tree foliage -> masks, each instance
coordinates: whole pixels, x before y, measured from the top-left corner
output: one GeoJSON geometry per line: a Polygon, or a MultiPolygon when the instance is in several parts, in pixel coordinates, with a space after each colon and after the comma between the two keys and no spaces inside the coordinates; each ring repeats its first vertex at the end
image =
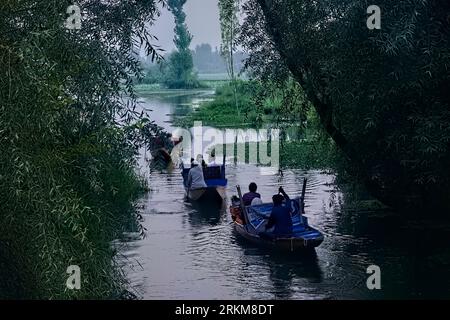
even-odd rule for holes
{"type": "Polygon", "coordinates": [[[289,70],[304,90],[319,114],[323,126],[350,161],[353,174],[364,182],[369,191],[388,204],[401,208],[448,208],[448,197],[450,193],[449,169],[450,157],[449,95],[446,91],[449,86],[450,45],[449,18],[450,6],[448,1],[428,0],[411,0],[403,1],[383,0],[376,3],[381,8],[382,30],[369,30],[366,25],[368,3],[364,1],[348,0],[303,1],[297,0],[249,0],[247,6],[257,9],[252,12],[248,10],[247,20],[256,32],[254,36],[248,34],[244,41],[256,49],[248,62],[261,74],[274,71],[279,65],[278,61],[289,70]]]}
{"type": "Polygon", "coordinates": [[[123,288],[123,279],[112,260],[114,253],[110,242],[119,236],[132,217],[132,202],[141,187],[133,167],[135,154],[140,142],[128,139],[129,128],[140,115],[135,110],[136,102],[131,79],[141,74],[135,49],[143,45],[150,56],[157,59],[158,53],[151,43],[155,40],[146,28],[158,14],[157,0],[121,1],[79,0],[78,4],[83,11],[81,30],[69,30],[64,27],[67,8],[73,1],[9,0],[0,3],[0,227],[0,296],[20,298],[104,298],[116,296],[123,288]],[[65,271],[69,265],[79,265],[82,271],[81,290],[67,290],[65,285],[68,276],[65,271]]]}
{"type": "Polygon", "coordinates": [[[169,58],[166,81],[165,82],[168,87],[173,89],[182,88],[193,88],[198,87],[198,82],[196,76],[193,71],[193,61],[192,54],[189,47],[192,40],[192,36],[189,31],[185,22],[186,18],[186,15],[183,10],[183,7],[187,0],[168,0],[168,7],[174,16],[175,22],[174,35],[174,43],[176,47],[176,51],[171,54],[169,58]]]}
{"type": "Polygon", "coordinates": [[[226,62],[228,71],[230,78],[234,80],[235,76],[234,59],[234,54],[236,45],[236,41],[240,31],[238,16],[239,8],[239,2],[235,0],[219,0],[218,4],[219,8],[219,13],[221,32],[221,37],[222,41],[220,49],[221,54],[224,58],[226,62]]]}
{"type": "Polygon", "coordinates": [[[259,5],[256,1],[245,1],[242,6],[242,15],[246,17],[242,24],[241,31],[237,39],[237,44],[243,47],[246,52],[248,52],[248,57],[245,61],[245,70],[251,78],[260,82],[259,89],[254,95],[253,99],[260,114],[265,114],[269,113],[274,115],[272,124],[283,131],[295,129],[299,132],[305,133],[306,129],[306,119],[311,107],[311,105],[305,95],[304,91],[298,83],[293,78],[292,74],[289,70],[276,49],[274,44],[265,27],[265,20],[261,9],[259,5]]]}
{"type": "Polygon", "coordinates": [[[238,90],[236,81],[235,70],[235,64],[234,57],[235,45],[239,32],[240,27],[239,26],[238,16],[239,8],[239,1],[233,0],[219,0],[218,4],[219,8],[219,12],[222,42],[220,50],[222,55],[226,62],[227,67],[227,71],[232,81],[234,92],[235,107],[239,116],[240,114],[240,107],[238,102],[237,91],[238,90]]]}

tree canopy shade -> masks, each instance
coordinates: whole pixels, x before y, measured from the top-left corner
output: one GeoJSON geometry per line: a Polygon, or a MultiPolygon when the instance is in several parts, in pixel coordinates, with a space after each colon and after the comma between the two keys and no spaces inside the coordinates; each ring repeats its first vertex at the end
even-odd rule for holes
{"type": "Polygon", "coordinates": [[[271,66],[260,58],[267,54],[267,60],[280,59],[300,84],[319,114],[323,126],[352,164],[353,173],[359,177],[373,194],[386,203],[401,208],[449,208],[450,186],[450,96],[448,92],[450,76],[450,18],[450,2],[443,0],[381,0],[376,3],[381,9],[381,30],[370,30],[367,26],[369,2],[356,0],[334,0],[312,1],[290,0],[248,0],[247,6],[256,10],[247,10],[247,21],[254,20],[253,28],[258,29],[253,35],[247,34],[246,40],[252,47],[261,50],[252,55],[254,67],[261,72],[271,70],[271,66]]]}
{"type": "Polygon", "coordinates": [[[133,168],[137,145],[130,137],[135,130],[131,125],[140,115],[135,112],[136,100],[133,92],[132,79],[141,73],[134,49],[143,45],[150,56],[157,59],[158,53],[152,45],[154,38],[146,29],[158,15],[158,0],[120,1],[83,0],[76,1],[83,13],[80,30],[69,30],[64,27],[67,8],[73,1],[23,0],[0,1],[0,257],[0,297],[41,298],[103,298],[115,296],[122,288],[121,276],[111,261],[114,253],[110,242],[120,235],[130,216],[131,203],[140,187],[133,168]],[[80,290],[67,290],[65,285],[67,278],[66,270],[69,265],[79,265],[83,276],[80,290]]]}

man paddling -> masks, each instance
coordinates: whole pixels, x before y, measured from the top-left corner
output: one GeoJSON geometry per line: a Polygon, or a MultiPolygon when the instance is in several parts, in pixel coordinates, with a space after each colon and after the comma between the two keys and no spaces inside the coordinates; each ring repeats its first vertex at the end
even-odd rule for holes
{"type": "Polygon", "coordinates": [[[263,233],[262,236],[275,237],[291,236],[293,229],[290,206],[290,199],[281,186],[279,189],[279,194],[277,194],[272,197],[273,203],[273,208],[268,222],[266,226],[266,232],[263,233]],[[267,230],[271,228],[274,227],[273,232],[269,233],[268,234],[267,230]],[[283,200],[286,200],[286,204],[287,205],[283,206],[283,200]]]}
{"type": "Polygon", "coordinates": [[[208,187],[207,186],[204,179],[203,170],[201,166],[199,166],[199,163],[193,159],[191,159],[191,169],[189,170],[187,182],[187,186],[189,190],[193,190],[200,189],[208,187]]]}

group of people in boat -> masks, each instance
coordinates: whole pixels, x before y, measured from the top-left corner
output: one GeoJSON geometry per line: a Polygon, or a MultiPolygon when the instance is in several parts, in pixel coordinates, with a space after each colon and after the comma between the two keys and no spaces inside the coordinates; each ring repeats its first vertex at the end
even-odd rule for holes
{"type": "MultiPolygon", "coordinates": [[[[269,237],[269,238],[286,236],[292,234],[293,228],[290,207],[290,199],[282,187],[279,187],[279,193],[272,196],[273,208],[271,214],[266,225],[266,231],[260,234],[263,237],[269,237]],[[283,201],[286,201],[286,205],[283,207],[283,201]]],[[[242,196],[242,199],[244,206],[253,206],[262,204],[261,195],[257,191],[257,184],[253,182],[249,184],[249,191],[242,196]]]]}
{"type": "Polygon", "coordinates": [[[152,157],[155,158],[162,157],[167,163],[173,160],[174,157],[178,156],[183,140],[182,136],[178,138],[174,137],[169,133],[162,132],[157,134],[149,139],[149,147],[152,157]]]}
{"type": "Polygon", "coordinates": [[[160,132],[162,133],[157,134],[149,139],[149,141],[150,149],[154,150],[161,149],[166,149],[167,151],[171,151],[175,146],[183,141],[183,137],[177,138],[173,137],[172,134],[164,132],[160,132]]]}
{"type": "MultiPolygon", "coordinates": [[[[286,236],[292,234],[293,227],[291,213],[290,199],[282,187],[279,187],[278,193],[272,196],[273,208],[271,214],[266,225],[266,231],[260,234],[263,237],[277,237],[286,236]],[[283,206],[283,201],[286,201],[286,205],[283,206]]],[[[215,162],[215,156],[212,152],[210,159],[210,163],[208,165],[204,160],[202,155],[198,155],[197,159],[191,158],[191,168],[189,171],[187,179],[187,188],[190,190],[194,190],[208,188],[204,178],[203,168],[214,166],[218,166],[215,162]]],[[[249,184],[249,191],[242,196],[242,199],[244,206],[255,206],[263,203],[261,196],[257,191],[257,184],[253,182],[249,184]]]]}

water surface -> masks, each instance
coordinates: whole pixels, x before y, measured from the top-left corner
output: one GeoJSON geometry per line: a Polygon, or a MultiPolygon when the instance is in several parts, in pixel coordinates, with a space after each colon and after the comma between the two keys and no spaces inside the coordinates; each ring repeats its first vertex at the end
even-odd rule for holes
{"type": "MultiPolygon", "coordinates": [[[[434,243],[439,243],[441,248],[448,247],[448,233],[436,235],[429,231],[423,233],[420,225],[416,233],[398,223],[392,224],[382,217],[389,212],[343,209],[346,197],[334,184],[334,175],[320,171],[284,170],[282,174],[262,175],[258,166],[247,164],[227,163],[228,201],[235,192],[237,183],[245,189],[249,182],[255,181],[264,201],[268,201],[281,184],[291,196],[300,195],[303,178],[308,178],[306,198],[306,211],[310,224],[325,233],[325,239],[314,255],[294,256],[287,254],[276,254],[271,251],[249,244],[234,231],[227,209],[228,203],[220,210],[200,210],[185,201],[180,170],[148,172],[148,163],[141,158],[141,169],[148,177],[150,192],[142,199],[140,204],[147,235],[145,239],[130,239],[122,244],[120,261],[125,267],[131,290],[143,299],[361,299],[450,298],[449,259],[446,249],[434,249],[434,243]],[[380,266],[382,290],[368,290],[366,284],[366,268],[373,264],[380,266]]],[[[192,105],[210,97],[211,92],[201,92],[196,94],[162,98],[148,97],[143,100],[146,107],[153,110],[153,119],[168,130],[172,129],[170,121],[174,115],[182,115],[191,111],[192,105]]]]}

